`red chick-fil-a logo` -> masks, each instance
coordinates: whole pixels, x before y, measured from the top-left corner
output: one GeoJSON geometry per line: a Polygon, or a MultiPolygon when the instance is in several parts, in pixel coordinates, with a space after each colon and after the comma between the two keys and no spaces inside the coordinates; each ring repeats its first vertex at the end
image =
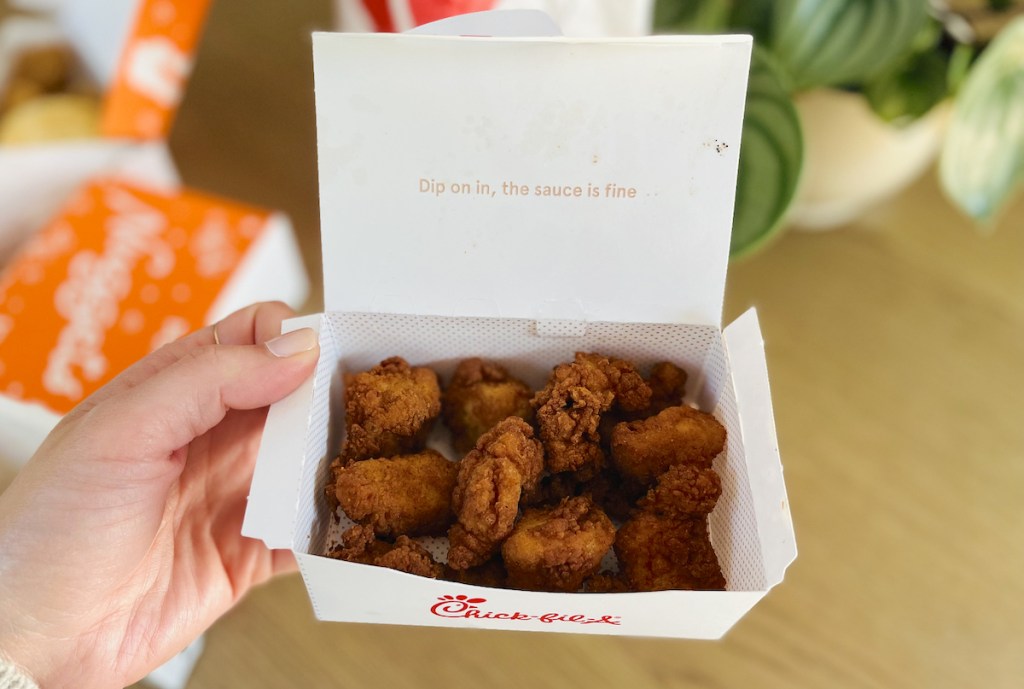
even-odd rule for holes
{"type": "Polygon", "coordinates": [[[433,615],[445,618],[456,618],[525,621],[537,621],[548,624],[556,623],[603,624],[620,625],[620,617],[613,615],[603,615],[599,617],[593,617],[581,614],[567,614],[555,612],[548,612],[537,614],[530,614],[518,611],[498,611],[482,609],[479,605],[486,602],[486,598],[472,597],[461,595],[444,595],[438,598],[438,602],[431,606],[430,611],[433,615]]]}

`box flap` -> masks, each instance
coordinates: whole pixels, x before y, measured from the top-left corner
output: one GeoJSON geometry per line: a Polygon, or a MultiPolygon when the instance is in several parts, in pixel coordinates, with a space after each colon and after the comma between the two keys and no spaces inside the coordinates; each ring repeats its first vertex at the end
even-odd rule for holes
{"type": "MultiPolygon", "coordinates": [[[[294,526],[300,497],[299,493],[304,460],[301,444],[296,445],[296,439],[304,436],[308,427],[315,379],[311,376],[291,394],[271,406],[265,423],[241,530],[243,536],[262,540],[271,549],[287,549],[292,547],[294,526]]],[[[320,316],[307,316],[284,321],[282,333],[308,327],[320,333],[320,316]]]]}
{"type": "Polygon", "coordinates": [[[315,34],[314,46],[325,301],[326,310],[618,321],[676,322],[719,325],[731,227],[741,126],[751,42],[749,36],[663,36],[638,39],[488,38],[393,35],[315,34]]]}
{"type": "Polygon", "coordinates": [[[752,486],[757,486],[752,492],[762,553],[767,587],[770,588],[782,581],[786,568],[794,561],[797,553],[792,520],[779,452],[762,338],[755,309],[750,309],[725,329],[724,333],[735,389],[749,477],[752,486]]]}

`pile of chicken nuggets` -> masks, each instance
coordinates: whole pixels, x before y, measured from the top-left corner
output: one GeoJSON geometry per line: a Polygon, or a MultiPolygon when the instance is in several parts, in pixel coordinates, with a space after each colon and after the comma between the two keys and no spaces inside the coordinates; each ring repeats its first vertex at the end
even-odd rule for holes
{"type": "Polygon", "coordinates": [[[707,519],[723,489],[711,462],[725,448],[726,430],[714,417],[683,403],[687,373],[670,362],[656,363],[645,378],[632,362],[579,351],[572,361],[555,366],[544,388],[536,392],[501,365],[476,358],[461,361],[444,391],[430,368],[412,366],[395,356],[364,372],[345,376],[345,438],[340,455],[332,462],[327,494],[354,523],[326,553],[330,557],[483,586],[559,592],[606,592],[724,589],[726,584],[709,536],[707,519]],[[424,446],[438,417],[450,431],[458,462],[424,446]],[[438,562],[414,537],[448,536],[447,563],[438,562]],[[614,552],[617,568],[600,570],[610,550],[614,552]]]}

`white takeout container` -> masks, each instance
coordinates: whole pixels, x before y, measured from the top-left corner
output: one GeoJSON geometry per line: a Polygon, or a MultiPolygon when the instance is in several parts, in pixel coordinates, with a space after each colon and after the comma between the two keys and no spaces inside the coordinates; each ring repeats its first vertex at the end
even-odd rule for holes
{"type": "MultiPolygon", "coordinates": [[[[295,553],[318,619],[338,621],[690,638],[719,638],[780,580],[797,552],[775,435],[764,354],[756,314],[749,312],[723,330],[720,323],[751,40],[745,36],[662,37],[610,40],[315,34],[314,45],[326,313],[288,321],[285,328],[313,327],[320,333],[321,358],[313,378],[269,410],[242,533],[295,553]],[[667,358],[690,371],[689,398],[727,426],[728,448],[715,461],[724,492],[708,523],[729,590],[606,594],[548,593],[482,588],[321,557],[336,529],[323,492],[330,462],[339,450],[343,426],[342,373],[364,370],[393,354],[433,368],[446,380],[460,359],[477,355],[498,361],[538,389],[555,364],[572,359],[574,351],[594,351],[635,361],[641,368],[667,358]],[[599,186],[599,197],[537,197],[535,185],[599,186]],[[528,185],[528,196],[505,195],[502,181],[528,185]],[[602,198],[609,184],[636,191],[632,197],[602,198]],[[451,193],[452,184],[469,184],[468,193],[451,193]]],[[[443,558],[443,538],[427,545],[443,558]]]]}

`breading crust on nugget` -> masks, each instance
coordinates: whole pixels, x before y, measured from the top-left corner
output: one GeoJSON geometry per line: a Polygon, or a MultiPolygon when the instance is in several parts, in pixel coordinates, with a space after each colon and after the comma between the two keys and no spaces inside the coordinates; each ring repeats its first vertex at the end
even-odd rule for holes
{"type": "Polygon", "coordinates": [[[667,408],[655,416],[643,420],[620,423],[612,431],[610,444],[613,463],[620,474],[645,484],[649,484],[674,465],[685,463],[710,466],[714,458],[724,449],[726,440],[726,428],[711,415],[684,405],[667,408]]]}
{"type": "Polygon", "coordinates": [[[527,509],[501,548],[510,587],[530,590],[571,592],[579,590],[584,580],[596,572],[615,538],[615,528],[610,519],[587,497],[564,498],[557,506],[527,509]]]}
{"type": "Polygon", "coordinates": [[[436,451],[428,450],[417,454],[363,460],[338,469],[335,473],[334,493],[337,501],[351,520],[369,525],[376,534],[385,536],[412,535],[442,535],[454,519],[451,498],[458,473],[458,464],[449,460],[436,451]]]}
{"type": "Polygon", "coordinates": [[[411,367],[402,357],[390,357],[368,371],[346,376],[345,387],[346,436],[340,457],[344,463],[375,457],[387,457],[413,452],[421,448],[441,409],[439,384],[436,374],[427,367],[411,367]]]}
{"type": "Polygon", "coordinates": [[[614,548],[622,574],[632,590],[641,591],[672,590],[720,590],[725,588],[726,583],[710,540],[706,518],[700,516],[687,518],[667,518],[651,512],[642,511],[620,527],[615,539],[614,548]]]}
{"type": "Polygon", "coordinates": [[[553,473],[580,472],[583,479],[594,477],[604,465],[604,454],[600,446],[599,424],[602,415],[616,403],[624,410],[633,411],[645,408],[650,402],[651,391],[633,365],[622,360],[606,358],[598,354],[577,352],[573,362],[556,366],[545,388],[538,392],[533,399],[540,438],[544,446],[548,470],[553,473]]]}
{"type": "Polygon", "coordinates": [[[454,371],[452,379],[442,396],[442,412],[445,423],[452,432],[454,447],[458,453],[464,454],[472,450],[480,436],[500,421],[510,416],[517,416],[528,421],[532,420],[533,412],[530,402],[532,391],[526,383],[510,375],[507,369],[497,364],[478,358],[470,358],[460,362],[454,371]]]}
{"type": "Polygon", "coordinates": [[[511,532],[517,517],[522,493],[534,490],[543,468],[543,451],[529,424],[517,417],[508,417],[479,438],[475,448],[461,460],[452,502],[458,519],[449,531],[450,548],[448,558],[449,568],[462,570],[481,565],[496,553],[501,543],[511,532]]]}
{"type": "Polygon", "coordinates": [[[371,528],[363,525],[354,525],[342,535],[341,543],[327,552],[327,557],[394,569],[411,574],[433,578],[440,578],[445,570],[425,548],[406,536],[400,536],[391,543],[376,538],[371,528]]]}

